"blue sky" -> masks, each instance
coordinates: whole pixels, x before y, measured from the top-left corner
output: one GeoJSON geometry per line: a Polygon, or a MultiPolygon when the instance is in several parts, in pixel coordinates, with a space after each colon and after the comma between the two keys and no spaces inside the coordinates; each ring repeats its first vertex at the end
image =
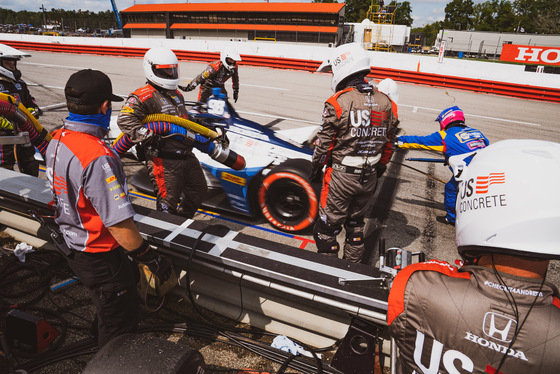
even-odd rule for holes
{"type": "MultiPolygon", "coordinates": [[[[108,10],[112,9],[110,0],[43,0],[39,1],[35,0],[0,0],[0,8],[11,9],[17,11],[23,10],[34,11],[39,11],[41,4],[48,10],[52,8],[70,10],[88,10],[96,12],[108,10]]],[[[412,15],[414,20],[413,27],[419,27],[439,20],[443,20],[445,14],[444,9],[446,4],[452,0],[408,0],[412,8],[412,15]]],[[[119,10],[123,10],[135,4],[155,3],[173,3],[196,2],[232,2],[227,0],[191,0],[187,1],[167,0],[115,0],[119,10]]],[[[302,0],[293,1],[287,0],[278,1],[274,0],[269,0],[272,2],[302,2],[302,0]]],[[[483,0],[475,0],[475,3],[479,3],[483,0]]],[[[251,0],[243,0],[242,2],[248,2],[251,0]]],[[[386,0],[387,4],[391,0],[386,0]]]]}

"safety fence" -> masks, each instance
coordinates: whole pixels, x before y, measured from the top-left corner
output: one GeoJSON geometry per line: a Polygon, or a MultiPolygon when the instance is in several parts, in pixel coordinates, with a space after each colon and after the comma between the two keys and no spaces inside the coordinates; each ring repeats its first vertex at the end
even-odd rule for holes
{"type": "MultiPolygon", "coordinates": [[[[552,102],[560,102],[560,89],[477,79],[411,71],[372,67],[371,76],[378,79],[390,78],[397,81],[440,87],[445,87],[506,96],[552,102]]],[[[22,49],[63,53],[107,55],[116,56],[142,57],[148,49],[118,46],[107,46],[85,45],[53,43],[42,43],[22,41],[0,41],[1,43],[22,49]]],[[[241,55],[243,65],[295,70],[314,71],[320,66],[320,61],[265,56],[241,55]]],[[[182,50],[174,50],[179,60],[210,62],[219,58],[219,53],[182,50]]]]}

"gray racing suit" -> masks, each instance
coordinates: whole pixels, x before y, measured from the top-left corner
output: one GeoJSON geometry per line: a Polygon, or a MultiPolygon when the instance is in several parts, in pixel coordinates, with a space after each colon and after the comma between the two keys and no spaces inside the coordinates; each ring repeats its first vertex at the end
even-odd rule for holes
{"type": "Polygon", "coordinates": [[[183,96],[178,91],[160,90],[149,84],[132,93],[128,98],[119,115],[117,123],[122,132],[129,136],[132,142],[140,145],[139,153],[143,154],[146,159],[146,165],[157,196],[157,209],[168,213],[179,214],[188,218],[192,218],[202,203],[207,191],[206,181],[200,163],[192,152],[192,144],[172,138],[163,138],[153,133],[145,127],[142,121],[148,114],[168,114],[188,118],[183,96]],[[185,194],[182,200],[180,194],[185,194]],[[180,201],[180,207],[176,207],[180,201]]]}
{"type": "Polygon", "coordinates": [[[239,89],[239,78],[237,65],[231,71],[224,66],[220,60],[210,63],[205,70],[194,79],[190,84],[197,85],[201,85],[198,101],[205,102],[212,94],[212,87],[220,87],[223,93],[227,96],[227,92],[224,86],[225,82],[230,78],[232,78],[232,87],[234,91],[234,95],[239,89]]]}
{"type": "Polygon", "coordinates": [[[336,255],[339,249],[336,237],[344,224],[346,232],[346,241],[344,247],[344,258],[353,262],[359,262],[365,250],[363,241],[364,217],[370,205],[371,199],[377,183],[377,168],[388,163],[392,153],[390,138],[397,123],[391,100],[384,94],[374,89],[362,79],[350,83],[346,88],[338,92],[326,101],[321,125],[312,160],[314,170],[327,165],[323,178],[319,210],[319,218],[314,227],[314,236],[319,253],[336,255]]]}
{"type": "Polygon", "coordinates": [[[397,373],[475,373],[486,374],[496,372],[502,358],[508,355],[499,371],[504,374],[547,374],[559,372],[560,363],[560,302],[557,289],[551,284],[534,279],[525,278],[499,273],[507,286],[502,285],[492,269],[479,266],[468,266],[458,269],[445,262],[433,260],[428,262],[407,266],[395,278],[389,297],[388,321],[391,335],[395,340],[399,350],[397,373]]]}

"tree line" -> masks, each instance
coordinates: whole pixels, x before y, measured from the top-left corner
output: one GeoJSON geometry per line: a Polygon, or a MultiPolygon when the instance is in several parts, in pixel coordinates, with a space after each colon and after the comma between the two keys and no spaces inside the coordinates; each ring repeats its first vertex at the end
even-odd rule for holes
{"type": "Polygon", "coordinates": [[[36,28],[42,28],[43,25],[56,24],[64,28],[64,30],[76,30],[80,28],[92,30],[99,29],[103,29],[118,28],[114,13],[110,10],[97,12],[92,12],[87,10],[71,11],[60,9],[54,9],[34,12],[32,11],[16,11],[0,8],[0,24],[7,25],[17,25],[22,24],[31,25],[36,28]]]}
{"type": "MultiPolygon", "coordinates": [[[[489,0],[475,5],[473,0],[452,0],[445,7],[445,16],[444,20],[425,25],[419,28],[412,29],[412,33],[421,34],[425,40],[425,44],[432,45],[439,30],[443,29],[502,32],[518,32],[548,34],[560,34],[560,0],[489,0]]],[[[80,28],[89,29],[101,29],[118,28],[114,13],[109,10],[96,13],[88,11],[69,11],[54,8],[49,11],[16,11],[0,8],[0,23],[16,25],[23,23],[39,28],[44,24],[57,22],[66,29],[73,30],[80,28]]],[[[367,18],[367,13],[371,5],[382,5],[384,0],[346,0],[345,22],[360,22],[367,18]]],[[[411,26],[413,22],[411,5],[409,1],[401,1],[385,1],[385,6],[397,6],[394,16],[395,24],[411,26]]],[[[312,0],[316,2],[335,2],[338,0],[312,0]]]]}

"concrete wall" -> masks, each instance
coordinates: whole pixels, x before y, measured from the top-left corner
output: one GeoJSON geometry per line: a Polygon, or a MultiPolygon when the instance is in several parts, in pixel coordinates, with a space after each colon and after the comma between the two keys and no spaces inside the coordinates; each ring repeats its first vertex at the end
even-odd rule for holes
{"type": "MultiPolygon", "coordinates": [[[[288,44],[250,41],[244,42],[232,42],[220,40],[196,40],[140,38],[127,39],[123,38],[100,38],[45,36],[18,34],[0,34],[0,40],[7,40],[52,43],[73,44],[83,44],[145,48],[161,46],[176,50],[184,50],[210,52],[219,52],[227,45],[233,45],[241,55],[250,55],[291,58],[318,61],[323,61],[333,53],[333,49],[325,46],[317,46],[304,43],[294,44],[288,44]]],[[[438,63],[438,56],[430,55],[426,56],[403,53],[394,53],[370,51],[373,66],[384,68],[468,78],[554,88],[560,88],[560,75],[524,71],[524,65],[505,64],[493,62],[484,62],[450,58],[444,58],[442,63],[438,63]]]]}

